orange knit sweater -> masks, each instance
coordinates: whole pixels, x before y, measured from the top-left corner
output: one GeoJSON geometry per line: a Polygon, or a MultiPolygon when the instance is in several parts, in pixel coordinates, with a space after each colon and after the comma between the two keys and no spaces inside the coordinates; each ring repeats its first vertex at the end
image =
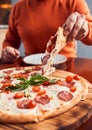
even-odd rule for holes
{"type": "MultiPolygon", "coordinates": [[[[25,50],[25,54],[27,55],[35,53],[39,53],[44,52],[46,48],[46,44],[51,36],[55,34],[57,30],[58,27],[63,25],[67,18],[72,12],[76,12],[76,11],[82,14],[85,14],[87,21],[88,19],[89,25],[89,33],[86,38],[81,41],[88,45],[92,45],[92,16],[90,16],[88,7],[84,0],[41,0],[20,0],[20,1],[16,3],[11,11],[9,22],[9,28],[6,37],[4,41],[3,47],[5,47],[8,45],[17,48],[20,46],[21,41],[23,42],[25,50]]],[[[75,46],[73,42],[71,43],[70,43],[60,52],[68,57],[76,57],[75,46]]]]}

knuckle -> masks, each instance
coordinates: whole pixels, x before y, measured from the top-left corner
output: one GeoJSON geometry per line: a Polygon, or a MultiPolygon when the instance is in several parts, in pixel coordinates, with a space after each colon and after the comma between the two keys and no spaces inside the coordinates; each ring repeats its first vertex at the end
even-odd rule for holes
{"type": "Polygon", "coordinates": [[[75,19],[73,18],[71,18],[69,19],[70,23],[75,23],[75,19]]]}
{"type": "Polygon", "coordinates": [[[80,29],[80,25],[78,23],[76,26],[75,24],[75,29],[78,30],[80,29]]]}
{"type": "Polygon", "coordinates": [[[75,34],[74,33],[70,35],[70,38],[71,40],[75,38],[75,34]]]}
{"type": "Polygon", "coordinates": [[[79,14],[76,10],[76,12],[71,13],[74,15],[78,15],[79,14]]]}
{"type": "Polygon", "coordinates": [[[85,33],[87,29],[87,27],[84,23],[84,26],[81,27],[82,32],[85,33]]]}
{"type": "Polygon", "coordinates": [[[86,30],[83,26],[81,29],[82,33],[85,33],[86,31],[86,30]]]}
{"type": "Polygon", "coordinates": [[[79,13],[78,12],[74,12],[74,14],[79,15],[79,13]]]}
{"type": "Polygon", "coordinates": [[[74,12],[73,15],[77,17],[80,15],[78,12],[74,12]]]}
{"type": "Polygon", "coordinates": [[[81,14],[81,16],[84,20],[85,19],[85,15],[81,14]]]}
{"type": "Polygon", "coordinates": [[[71,28],[69,27],[67,27],[66,31],[69,32],[71,31],[71,28]]]}

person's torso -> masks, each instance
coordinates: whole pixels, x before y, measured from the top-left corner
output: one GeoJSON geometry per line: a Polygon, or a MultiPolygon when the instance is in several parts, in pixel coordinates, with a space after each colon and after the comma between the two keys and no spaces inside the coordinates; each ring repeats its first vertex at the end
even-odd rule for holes
{"type": "MultiPolygon", "coordinates": [[[[27,55],[35,53],[40,53],[45,51],[46,47],[46,45],[51,36],[55,34],[59,26],[62,26],[67,18],[70,12],[69,13],[68,8],[66,9],[64,2],[62,5],[62,0],[48,0],[45,2],[32,2],[36,0],[23,0],[19,6],[21,6],[18,9],[18,13],[17,15],[15,24],[17,25],[17,29],[21,39],[24,45],[25,49],[26,56],[27,55]]],[[[65,49],[65,52],[66,54],[68,50],[70,54],[71,51],[73,51],[73,49],[71,50],[65,49]]],[[[73,47],[74,49],[74,46],[73,47]]]]}

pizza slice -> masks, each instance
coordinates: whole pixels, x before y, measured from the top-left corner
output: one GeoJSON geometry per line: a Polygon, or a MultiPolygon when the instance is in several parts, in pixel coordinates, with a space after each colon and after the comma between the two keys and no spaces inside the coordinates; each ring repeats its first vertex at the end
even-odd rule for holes
{"type": "Polygon", "coordinates": [[[46,51],[44,52],[49,53],[54,53],[55,54],[59,53],[60,49],[61,51],[62,49],[66,44],[66,37],[63,32],[65,30],[61,27],[58,27],[58,29],[54,37],[53,35],[48,42],[47,44],[46,51]]]}
{"type": "Polygon", "coordinates": [[[61,27],[59,27],[57,32],[54,37],[54,43],[55,41],[54,45],[50,39],[48,43],[47,42],[46,53],[48,55],[44,57],[42,61],[43,65],[44,63],[43,68],[43,72],[45,75],[49,75],[53,70],[54,72],[54,68],[50,66],[53,64],[53,57],[59,53],[61,49],[62,51],[63,48],[66,44],[66,36],[64,36],[63,32],[63,28],[61,27]],[[54,47],[50,53],[48,53],[48,49],[49,51],[48,47],[49,49],[53,44],[54,46],[54,47]]]}

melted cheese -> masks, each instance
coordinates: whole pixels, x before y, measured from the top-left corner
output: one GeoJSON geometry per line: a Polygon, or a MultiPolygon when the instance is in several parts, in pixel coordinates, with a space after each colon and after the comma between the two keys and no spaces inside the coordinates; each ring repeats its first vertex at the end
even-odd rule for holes
{"type": "MultiPolygon", "coordinates": [[[[41,110],[53,111],[57,108],[61,107],[62,104],[64,106],[65,104],[65,106],[69,104],[71,101],[71,100],[66,102],[62,100],[59,100],[57,96],[57,94],[61,91],[65,91],[70,92],[69,88],[65,86],[54,85],[50,86],[52,85],[48,86],[47,88],[43,88],[46,90],[46,93],[51,99],[49,103],[45,105],[39,104],[38,105],[37,115],[41,115],[41,113],[42,115],[41,110]]],[[[75,84],[77,88],[78,89],[74,92],[72,92],[73,98],[74,99],[77,95],[81,93],[82,89],[82,85],[78,82],[75,82],[75,84]]]]}
{"type": "MultiPolygon", "coordinates": [[[[59,105],[64,103],[65,105],[69,103],[69,100],[68,102],[64,102],[64,101],[58,99],[57,94],[61,91],[66,91],[70,92],[68,87],[55,85],[51,85],[47,87],[45,87],[41,86],[41,89],[45,89],[46,90],[46,94],[51,98],[49,103],[45,105],[44,105],[37,103],[37,106],[33,109],[21,109],[17,107],[17,101],[20,100],[27,99],[25,98],[17,99],[17,100],[13,98],[13,97],[15,93],[6,94],[4,93],[0,93],[0,110],[5,112],[8,113],[12,114],[17,113],[27,113],[25,114],[30,113],[39,115],[41,114],[40,110],[47,110],[51,111],[55,109],[56,108],[60,107],[61,106],[59,105]]],[[[82,87],[81,83],[77,82],[75,82],[75,84],[77,88],[77,90],[76,91],[72,93],[73,97],[73,98],[77,96],[80,92],[81,94],[82,88],[82,87]]],[[[36,97],[36,93],[35,93],[30,90],[31,92],[30,91],[31,96],[28,98],[33,99],[36,97]]]]}
{"type": "MultiPolygon", "coordinates": [[[[46,76],[53,72],[55,69],[54,69],[50,66],[53,65],[53,57],[59,53],[59,51],[63,49],[63,48],[66,44],[66,38],[63,33],[63,28],[59,27],[57,33],[56,32],[57,39],[56,40],[55,47],[50,54],[50,58],[48,60],[47,64],[43,66],[43,71],[45,76],[46,74],[46,76]]],[[[49,40],[48,44],[51,44],[51,41],[49,40]]]]}
{"type": "Polygon", "coordinates": [[[11,114],[17,114],[21,113],[26,114],[32,114],[36,115],[36,111],[37,107],[36,107],[33,109],[21,109],[17,107],[17,101],[22,100],[27,98],[17,99],[18,100],[13,99],[14,93],[9,94],[5,94],[3,93],[1,94],[0,95],[0,110],[3,112],[11,114]]]}

